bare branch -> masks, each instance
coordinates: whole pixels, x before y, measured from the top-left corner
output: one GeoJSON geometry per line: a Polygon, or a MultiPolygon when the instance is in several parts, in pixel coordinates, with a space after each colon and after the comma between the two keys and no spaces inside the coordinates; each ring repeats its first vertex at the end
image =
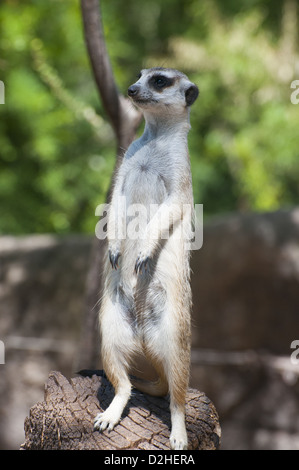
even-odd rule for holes
{"type": "Polygon", "coordinates": [[[117,136],[119,138],[120,120],[120,100],[119,95],[113,74],[108,54],[106,48],[101,17],[100,4],[100,0],[81,0],[81,6],[85,36],[88,51],[90,60],[97,86],[106,112],[117,136]]]}
{"type": "Polygon", "coordinates": [[[129,145],[135,136],[136,131],[141,119],[140,113],[136,111],[132,111],[132,107],[126,99],[119,93],[114,77],[105,42],[103,30],[100,6],[100,0],[81,0],[81,6],[85,36],[89,56],[96,82],[104,108],[112,125],[118,141],[118,148],[121,150],[129,145]]]}

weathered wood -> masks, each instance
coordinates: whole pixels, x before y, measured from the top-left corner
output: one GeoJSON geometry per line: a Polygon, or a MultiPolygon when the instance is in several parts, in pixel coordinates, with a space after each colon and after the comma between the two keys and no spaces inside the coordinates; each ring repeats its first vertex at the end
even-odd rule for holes
{"type": "MultiPolygon", "coordinates": [[[[58,372],[51,372],[46,384],[44,401],[34,405],[25,421],[25,440],[20,449],[27,450],[67,449],[74,450],[169,450],[170,419],[169,404],[168,398],[157,398],[142,394],[134,389],[131,398],[120,423],[110,432],[106,431],[102,433],[93,430],[93,421],[96,414],[108,407],[114,395],[113,387],[104,376],[93,375],[89,377],[80,376],[69,380],[58,372]]],[[[219,449],[221,432],[217,413],[213,404],[203,393],[190,388],[187,395],[186,410],[186,423],[190,450],[214,450],[219,449]]]]}

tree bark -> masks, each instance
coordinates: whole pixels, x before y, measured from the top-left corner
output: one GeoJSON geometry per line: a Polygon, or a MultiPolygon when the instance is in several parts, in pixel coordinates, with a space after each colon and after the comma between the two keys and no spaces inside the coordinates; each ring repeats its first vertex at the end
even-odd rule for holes
{"type": "MultiPolygon", "coordinates": [[[[121,421],[113,431],[100,433],[93,430],[93,420],[97,413],[102,411],[108,407],[114,395],[113,389],[104,375],[81,376],[67,380],[60,372],[51,372],[45,387],[45,396],[44,401],[33,406],[25,422],[25,441],[20,448],[24,450],[151,450],[169,450],[170,419],[169,402],[168,398],[151,397],[134,390],[128,405],[125,410],[121,421]]],[[[217,450],[220,445],[221,432],[217,413],[213,404],[203,393],[193,389],[189,389],[187,394],[186,407],[186,424],[188,436],[189,450],[217,450]]]]}
{"type": "MultiPolygon", "coordinates": [[[[117,146],[115,167],[107,197],[107,202],[109,202],[112,184],[118,167],[127,148],[135,138],[137,130],[142,119],[142,114],[133,107],[129,100],[119,93],[114,78],[113,73],[105,43],[100,6],[100,0],[81,0],[81,7],[85,39],[89,57],[95,80],[103,106],[116,136],[117,146]]],[[[77,370],[85,367],[94,368],[99,368],[99,349],[98,314],[100,303],[102,284],[102,265],[104,257],[107,256],[107,245],[106,240],[98,240],[95,236],[90,261],[90,268],[87,279],[86,290],[86,302],[80,342],[74,368],[77,370]]]]}
{"type": "Polygon", "coordinates": [[[102,24],[102,20],[99,0],[81,0],[81,7],[85,39],[93,73],[100,96],[106,113],[116,135],[118,146],[117,156],[122,157],[124,152],[133,139],[142,117],[141,113],[134,108],[128,99],[121,95],[118,90],[115,82],[111,65],[105,42],[102,24]]]}

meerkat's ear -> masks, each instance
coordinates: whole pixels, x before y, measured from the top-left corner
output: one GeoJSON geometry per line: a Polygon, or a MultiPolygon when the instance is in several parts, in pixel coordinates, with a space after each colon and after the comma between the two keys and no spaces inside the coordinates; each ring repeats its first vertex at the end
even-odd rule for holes
{"type": "Polygon", "coordinates": [[[187,106],[191,106],[195,101],[197,98],[199,94],[199,92],[198,87],[194,84],[192,84],[188,86],[185,91],[185,96],[186,104],[187,106]]]}

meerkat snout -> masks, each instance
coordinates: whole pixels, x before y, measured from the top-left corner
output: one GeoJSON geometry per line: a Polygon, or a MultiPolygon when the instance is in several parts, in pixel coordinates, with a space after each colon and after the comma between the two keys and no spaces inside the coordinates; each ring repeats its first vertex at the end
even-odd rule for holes
{"type": "Polygon", "coordinates": [[[139,87],[136,85],[131,85],[128,89],[128,94],[131,98],[132,97],[136,96],[139,90],[139,87]]]}

